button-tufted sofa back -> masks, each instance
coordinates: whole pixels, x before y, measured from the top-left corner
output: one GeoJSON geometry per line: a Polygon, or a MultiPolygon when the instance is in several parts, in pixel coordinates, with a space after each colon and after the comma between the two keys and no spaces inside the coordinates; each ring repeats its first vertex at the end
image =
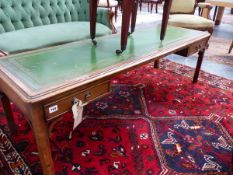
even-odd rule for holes
{"type": "Polygon", "coordinates": [[[85,21],[89,19],[89,0],[0,0],[0,33],[8,32],[25,28],[36,26],[46,25],[50,24],[67,22],[76,21],[85,21]]]}

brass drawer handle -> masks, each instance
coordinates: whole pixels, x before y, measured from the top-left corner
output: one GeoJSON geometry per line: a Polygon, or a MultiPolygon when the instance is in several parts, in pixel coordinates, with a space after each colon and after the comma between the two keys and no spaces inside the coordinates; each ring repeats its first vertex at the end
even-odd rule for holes
{"type": "Polygon", "coordinates": [[[84,101],[87,101],[91,96],[91,92],[87,91],[84,96],[84,101]]]}

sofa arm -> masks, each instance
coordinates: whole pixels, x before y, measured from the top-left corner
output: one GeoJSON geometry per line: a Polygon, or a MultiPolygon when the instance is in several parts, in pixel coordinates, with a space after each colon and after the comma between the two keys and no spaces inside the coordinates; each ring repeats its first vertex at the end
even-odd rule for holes
{"type": "Polygon", "coordinates": [[[116,33],[116,29],[113,23],[114,12],[113,12],[110,10],[106,8],[102,8],[98,7],[97,10],[97,17],[96,21],[109,27],[112,31],[112,33],[116,33]]]}
{"type": "Polygon", "coordinates": [[[210,19],[210,11],[212,8],[211,4],[210,3],[206,3],[204,2],[202,3],[198,3],[197,6],[202,9],[202,12],[201,16],[205,18],[210,19]]]}

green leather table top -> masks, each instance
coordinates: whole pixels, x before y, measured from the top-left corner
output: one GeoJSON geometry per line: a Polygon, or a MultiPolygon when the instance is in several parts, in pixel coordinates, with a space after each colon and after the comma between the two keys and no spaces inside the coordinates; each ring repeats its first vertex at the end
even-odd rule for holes
{"type": "MultiPolygon", "coordinates": [[[[113,35],[100,38],[96,38],[98,43],[96,47],[92,44],[91,40],[87,40],[55,47],[22,54],[5,57],[0,60],[0,70],[14,82],[25,92],[30,96],[35,96],[41,93],[45,93],[65,84],[80,82],[85,79],[85,80],[93,78],[99,72],[98,76],[104,76],[105,72],[107,75],[113,69],[119,68],[128,64],[131,64],[130,61],[134,61],[156,52],[162,52],[168,48],[173,47],[177,47],[177,45],[181,45],[186,41],[202,36],[207,33],[197,31],[184,29],[173,27],[168,27],[167,33],[162,45],[159,38],[160,34],[160,26],[156,26],[152,28],[137,30],[128,39],[128,45],[126,51],[121,55],[116,55],[114,51],[120,47],[120,35],[113,35]]],[[[0,76],[4,76],[1,72],[0,76]]]]}

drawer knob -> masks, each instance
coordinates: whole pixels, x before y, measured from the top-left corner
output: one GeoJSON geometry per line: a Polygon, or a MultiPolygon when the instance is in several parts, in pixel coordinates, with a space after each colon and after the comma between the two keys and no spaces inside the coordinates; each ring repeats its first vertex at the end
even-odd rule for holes
{"type": "Polygon", "coordinates": [[[91,92],[87,91],[84,96],[84,100],[87,101],[91,96],[91,92]]]}

